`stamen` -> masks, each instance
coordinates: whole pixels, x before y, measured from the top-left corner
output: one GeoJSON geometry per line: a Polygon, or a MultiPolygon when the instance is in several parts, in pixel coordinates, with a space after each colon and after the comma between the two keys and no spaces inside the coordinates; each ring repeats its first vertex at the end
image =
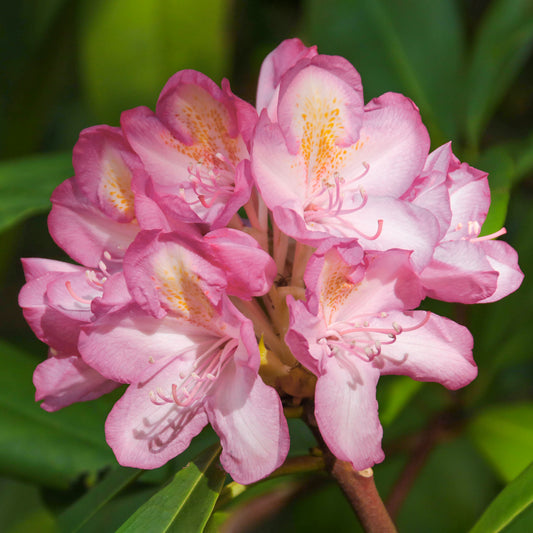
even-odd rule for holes
{"type": "Polygon", "coordinates": [[[160,397],[183,407],[188,406],[207,393],[213,382],[217,379],[221,372],[232,356],[239,343],[238,339],[227,336],[216,340],[197,360],[193,369],[188,376],[180,371],[180,378],[184,381],[179,385],[173,384],[171,390],[172,399],[169,399],[159,394],[160,397]]]}
{"type": "Polygon", "coordinates": [[[349,355],[353,355],[366,362],[370,362],[379,357],[392,361],[396,364],[400,364],[408,358],[407,352],[401,361],[395,359],[382,353],[382,346],[392,344],[396,342],[398,335],[421,328],[428,322],[431,316],[431,312],[427,311],[423,319],[416,324],[410,327],[403,327],[397,322],[392,322],[392,329],[374,327],[370,327],[365,320],[363,327],[354,325],[346,329],[341,329],[347,323],[341,323],[330,325],[325,336],[317,340],[318,344],[322,345],[326,344],[330,348],[332,356],[341,357],[341,362],[346,366],[350,368],[355,368],[354,363],[349,360],[349,355]],[[392,340],[388,341],[370,338],[372,342],[368,344],[369,334],[381,334],[386,335],[392,340]],[[366,338],[351,337],[357,333],[366,334],[366,338]]]}
{"type": "Polygon", "coordinates": [[[378,229],[376,233],[372,236],[367,235],[364,233],[354,228],[357,233],[362,237],[365,239],[370,240],[374,240],[378,238],[381,235],[383,227],[383,221],[384,220],[380,219],[376,222],[378,222],[378,229]]]}
{"type": "Polygon", "coordinates": [[[469,239],[471,243],[472,242],[479,242],[491,240],[496,238],[507,233],[506,229],[507,228],[503,227],[498,231],[493,233],[485,236],[469,239]]]}
{"type": "Polygon", "coordinates": [[[168,402],[162,399],[158,399],[156,394],[154,391],[150,391],[149,394],[150,399],[153,404],[158,405],[163,405],[167,403],[169,403],[168,402]]]}
{"type": "Polygon", "coordinates": [[[77,301],[83,304],[91,304],[92,300],[89,300],[81,297],[76,294],[73,289],[70,281],[65,281],[65,285],[70,295],[77,301]]]}

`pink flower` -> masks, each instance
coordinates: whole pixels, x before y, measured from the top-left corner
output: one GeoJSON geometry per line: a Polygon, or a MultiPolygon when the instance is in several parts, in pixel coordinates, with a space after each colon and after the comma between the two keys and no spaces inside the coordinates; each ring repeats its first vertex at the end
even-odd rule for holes
{"type": "Polygon", "coordinates": [[[428,312],[415,310],[425,296],[466,303],[495,301],[516,289],[523,279],[513,248],[493,239],[506,231],[479,237],[491,201],[486,174],[458,161],[447,144],[428,155],[430,140],[415,103],[401,95],[389,92],[364,105],[360,75],[343,57],[319,55],[317,49],[292,38],[280,44],[263,62],[257,92],[257,110],[233,94],[226,79],[220,87],[200,72],[185,70],[174,74],[163,88],[154,112],[143,106],[122,113],[121,128],[97,126],[83,130],[73,152],[74,176],[54,190],[49,225],[51,236],[79,265],[33,258],[22,260],[27,280],[18,297],[26,320],[39,339],[49,346],[49,356],[34,372],[36,399],[49,412],[78,401],[91,400],[125,383],[129,386],[106,420],[106,439],[122,466],[157,468],[185,450],[208,422],[222,440],[221,464],[238,483],[253,483],[281,466],[289,450],[289,435],[281,400],[312,398],[315,379],[294,362],[294,357],[316,377],[315,415],[325,442],[336,456],[360,471],[384,459],[375,390],[381,374],[398,374],[456,389],[470,383],[477,371],[472,356],[472,337],[466,328],[428,312]],[[266,350],[262,361],[257,341],[264,338],[266,350]]]}
{"type": "Polygon", "coordinates": [[[139,230],[135,215],[134,196],[132,181],[141,180],[144,173],[140,160],[131,150],[124,139],[120,129],[107,126],[96,126],[82,131],[73,153],[74,176],[57,187],[51,198],[53,206],[48,221],[50,233],[56,242],[61,247],[75,260],[88,267],[99,268],[103,262],[114,272],[114,263],[119,263],[128,246],[132,242],[139,230]]]}
{"type": "Polygon", "coordinates": [[[411,311],[421,300],[423,293],[417,277],[411,269],[408,252],[397,250],[385,252],[364,253],[357,245],[344,242],[329,247],[325,245],[311,258],[306,273],[307,303],[288,298],[291,319],[286,341],[296,358],[317,376],[315,399],[315,414],[321,434],[331,451],[341,460],[350,461],[356,470],[363,470],[384,459],[381,444],[382,433],[375,394],[377,381],[382,374],[407,375],[419,381],[436,381],[451,389],[463,387],[475,378],[477,371],[472,356],[472,338],[467,329],[449,320],[424,311],[411,311]]]}
{"type": "Polygon", "coordinates": [[[146,194],[159,205],[166,215],[182,222],[204,224],[213,229],[225,226],[233,216],[249,199],[252,184],[248,168],[248,143],[257,119],[256,111],[250,105],[233,95],[226,79],[221,88],[203,74],[189,69],[173,75],[163,89],[158,101],[155,114],[146,107],[140,107],[124,112],[121,120],[122,126],[129,143],[140,157],[149,175],[144,185],[146,194]]]}
{"type": "Polygon", "coordinates": [[[141,177],[144,172],[140,161],[125,142],[120,129],[107,126],[96,126],[82,131],[73,153],[74,176],[59,186],[52,195],[53,207],[48,219],[50,231],[56,242],[73,258],[86,266],[81,266],[41,259],[24,259],[23,264],[27,282],[20,292],[19,301],[27,321],[39,339],[49,345],[49,358],[39,365],[33,375],[37,399],[45,410],[56,410],[75,402],[93,399],[118,387],[117,383],[104,377],[84,362],[78,352],[78,341],[81,328],[99,315],[126,304],[131,299],[121,272],[123,255],[139,230],[135,216],[133,182],[141,177]]]}
{"type": "Polygon", "coordinates": [[[314,57],[318,54],[316,46],[307,47],[297,38],[284,40],[277,48],[267,55],[261,66],[258,82],[256,101],[256,107],[259,114],[265,108],[268,112],[269,117],[274,123],[277,119],[277,107],[280,83],[283,75],[300,60],[306,58],[310,59],[314,57]]]}
{"type": "Polygon", "coordinates": [[[412,259],[419,269],[427,265],[438,237],[438,224],[433,215],[426,209],[400,199],[422,170],[429,148],[429,138],[416,107],[409,99],[397,94],[388,93],[364,106],[359,73],[341,57],[318,55],[301,59],[284,73],[279,84],[276,121],[270,118],[275,113],[263,111],[254,136],[252,148],[252,169],[259,190],[280,229],[300,242],[315,245],[332,236],[357,239],[365,249],[385,250],[396,247],[414,251],[412,259]]]}
{"type": "Polygon", "coordinates": [[[131,246],[125,258],[125,275],[130,290],[137,302],[103,315],[84,329],[80,338],[80,350],[85,361],[109,379],[131,384],[124,395],[115,405],[106,422],[106,438],[122,465],[143,468],[158,467],[185,450],[194,436],[209,422],[220,436],[223,447],[221,461],[225,469],[240,483],[250,483],[267,475],[282,463],[288,451],[288,432],[279,397],[275,390],[265,385],[258,375],[260,357],[252,323],[238,312],[225,294],[228,284],[224,272],[186,245],[180,244],[178,236],[144,232],[131,246]]]}
{"type": "Polygon", "coordinates": [[[39,339],[50,346],[49,358],[36,367],[33,379],[36,390],[36,401],[42,401],[42,408],[49,411],[54,411],[78,401],[87,401],[98,397],[116,388],[119,384],[107,379],[83,362],[78,353],[77,345],[81,327],[91,321],[94,315],[91,307],[92,301],[103,298],[103,275],[97,271],[57,261],[38,259],[22,259],[27,282],[19,293],[19,304],[23,309],[26,320],[39,339]]]}
{"type": "Polygon", "coordinates": [[[439,221],[441,237],[430,264],[421,272],[420,277],[428,296],[442,300],[466,303],[485,303],[498,300],[516,290],[522,282],[523,274],[518,266],[516,252],[506,242],[492,240],[506,232],[504,228],[495,234],[479,237],[490,205],[490,191],[486,173],[462,163],[454,156],[449,142],[430,154],[421,175],[404,197],[414,204],[424,207],[436,215],[439,221]]]}

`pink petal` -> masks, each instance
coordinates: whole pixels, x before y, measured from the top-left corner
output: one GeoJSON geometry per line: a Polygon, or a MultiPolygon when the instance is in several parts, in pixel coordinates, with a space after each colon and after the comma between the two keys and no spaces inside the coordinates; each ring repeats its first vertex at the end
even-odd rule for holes
{"type": "Polygon", "coordinates": [[[134,203],[134,194],[131,187],[134,174],[145,174],[140,160],[126,142],[120,129],[104,125],[100,125],[83,130],[73,150],[73,164],[76,175],[75,180],[83,196],[88,199],[89,203],[100,210],[106,216],[119,222],[131,222],[135,216],[134,203]]]}
{"type": "MultiPolygon", "coordinates": [[[[439,237],[439,227],[437,219],[428,211],[411,203],[392,198],[372,196],[368,198],[366,205],[362,209],[344,217],[348,223],[359,232],[370,237],[359,236],[358,242],[366,250],[378,250],[383,251],[395,248],[413,251],[411,261],[415,270],[420,270],[428,264],[432,256],[439,237]],[[381,231],[377,231],[379,219],[383,221],[381,231]]],[[[357,233],[352,230],[352,236],[357,238],[357,233]]],[[[348,236],[349,230],[345,231],[345,236],[348,236]]]]}
{"type": "Polygon", "coordinates": [[[497,301],[518,289],[522,282],[524,275],[518,265],[518,254],[512,247],[503,241],[491,240],[487,241],[482,241],[476,244],[481,247],[486,254],[487,259],[493,269],[498,272],[497,285],[495,292],[486,298],[480,301],[480,303],[487,303],[497,301]]]}
{"type": "MultiPolygon", "coordinates": [[[[410,253],[402,250],[393,250],[381,253],[367,253],[364,260],[353,263],[348,262],[352,246],[346,242],[333,247],[322,256],[317,253],[311,258],[305,278],[309,292],[308,299],[310,303],[317,295],[328,324],[337,321],[352,320],[354,316],[370,315],[391,309],[411,309],[417,306],[424,296],[418,277],[413,273],[410,263],[410,253]],[[319,276],[315,277],[317,268],[321,268],[319,276]]],[[[358,259],[359,253],[353,258],[358,259]]]]}
{"type": "Polygon", "coordinates": [[[348,154],[343,168],[338,170],[345,179],[362,174],[365,162],[368,166],[368,172],[357,182],[357,186],[363,188],[369,196],[376,195],[393,197],[397,198],[407,191],[417,176],[421,173],[428,154],[430,144],[429,135],[421,120],[420,113],[411,100],[402,95],[394,93],[388,93],[374,99],[365,106],[362,126],[358,141],[348,154]]]}
{"type": "Polygon", "coordinates": [[[282,76],[301,59],[314,57],[317,53],[317,46],[307,47],[297,38],[285,40],[275,49],[267,55],[262,64],[259,76],[257,89],[256,106],[259,113],[264,109],[268,109],[269,115],[273,121],[276,121],[279,86],[282,76]]]}
{"type": "Polygon", "coordinates": [[[388,316],[387,320],[396,322],[405,330],[409,328],[416,328],[411,331],[403,331],[397,335],[395,342],[382,347],[382,357],[374,359],[374,365],[380,369],[382,374],[407,375],[418,381],[428,381],[440,383],[446,387],[453,390],[463,387],[470,383],[477,375],[477,368],[472,357],[473,338],[469,331],[464,327],[446,318],[431,314],[428,321],[424,323],[427,318],[426,311],[416,311],[411,313],[391,312],[388,316]]]}
{"type": "Polygon", "coordinates": [[[454,164],[450,165],[448,186],[450,190],[450,199],[452,214],[452,218],[446,240],[457,240],[465,238],[473,238],[477,237],[484,222],[490,205],[490,191],[488,183],[487,174],[459,161],[454,156],[454,164]]]}
{"type": "Polygon", "coordinates": [[[78,355],[64,356],[51,357],[38,365],[33,375],[33,382],[36,388],[36,401],[42,401],[41,407],[47,411],[55,411],[76,402],[93,400],[115,389],[120,384],[108,380],[84,363],[78,355]]]}
{"type": "Polygon", "coordinates": [[[265,385],[257,374],[248,368],[229,364],[217,382],[216,391],[213,397],[209,399],[207,411],[211,423],[221,440],[223,451],[221,455],[221,462],[226,471],[239,483],[248,484],[265,477],[282,464],[288,452],[289,446],[289,437],[287,424],[279,396],[274,389],[265,385]]]}
{"type": "Polygon", "coordinates": [[[77,353],[77,342],[81,326],[89,320],[91,316],[89,305],[81,305],[82,309],[78,310],[74,308],[77,303],[67,291],[65,282],[83,276],[85,269],[76,266],[76,270],[69,272],[49,272],[40,277],[34,278],[24,285],[19,294],[19,304],[23,309],[24,317],[38,338],[56,350],[67,353],[77,353]],[[49,299],[47,294],[50,284],[59,283],[59,287],[65,291],[60,297],[49,299]]]}
{"type": "Polygon", "coordinates": [[[489,262],[482,247],[478,243],[462,240],[443,242],[437,247],[432,261],[421,273],[420,278],[429,297],[446,301],[468,304],[477,303],[493,294],[497,286],[498,273],[489,262]]]}
{"type": "Polygon", "coordinates": [[[155,231],[142,231],[129,249],[124,259],[124,273],[129,290],[137,302],[148,312],[157,317],[162,317],[168,312],[186,319],[201,321],[203,317],[212,315],[212,307],[217,304],[228,283],[223,272],[199,254],[205,246],[202,241],[194,236],[191,239],[177,233],[164,233],[155,231]]]}
{"type": "Polygon", "coordinates": [[[228,228],[224,228],[207,233],[203,239],[207,246],[206,250],[212,262],[226,273],[228,286],[227,293],[248,300],[255,296],[260,296],[268,292],[277,273],[277,268],[272,258],[262,249],[254,238],[244,232],[228,228]]]}
{"type": "Polygon", "coordinates": [[[167,316],[161,319],[157,319],[142,312],[139,308],[132,304],[118,311],[104,315],[81,332],[79,342],[79,350],[86,363],[108,378],[123,383],[134,383],[140,380],[146,372],[150,372],[156,362],[162,359],[193,354],[205,348],[205,342],[214,342],[218,337],[210,335],[205,329],[181,322],[175,318],[167,316]]]}
{"type": "Polygon", "coordinates": [[[259,120],[252,145],[252,155],[251,159],[252,171],[263,200],[271,210],[280,205],[299,210],[303,217],[303,202],[306,189],[306,174],[304,166],[295,164],[295,158],[288,150],[281,130],[277,124],[271,123],[266,112],[262,112],[259,120]]]}
{"type": "Polygon", "coordinates": [[[378,405],[375,397],[379,371],[366,363],[353,365],[349,368],[337,361],[334,356],[325,360],[316,386],[315,401],[315,414],[320,432],[329,449],[340,460],[349,461],[357,471],[371,467],[385,458],[381,448],[382,430],[378,416],[378,405]]]}
{"type": "Polygon", "coordinates": [[[285,337],[285,341],[296,359],[309,370],[318,376],[319,372],[319,362],[329,355],[329,350],[326,346],[318,344],[316,340],[326,336],[326,324],[322,316],[318,316],[309,312],[308,307],[304,302],[295,300],[290,294],[287,298],[287,303],[289,310],[290,321],[288,330],[285,337]]]}
{"type": "Polygon", "coordinates": [[[169,395],[173,383],[178,382],[180,369],[188,370],[188,364],[182,361],[177,360],[164,366],[158,365],[147,375],[142,383],[130,385],[123,396],[114,406],[107,419],[105,427],[107,442],[114,452],[119,463],[124,466],[151,469],[161,466],[187,449],[193,437],[199,433],[207,423],[207,417],[203,409],[196,404],[188,408],[179,407],[176,403],[157,402],[157,391],[162,391],[169,395]]]}
{"type": "Polygon", "coordinates": [[[21,260],[26,280],[28,282],[36,278],[43,276],[49,272],[77,272],[84,269],[78,265],[74,265],[70,263],[66,263],[61,261],[39,258],[22,258],[21,260]]]}
{"type": "MultiPolygon", "coordinates": [[[[183,126],[179,132],[171,128],[178,127],[173,119],[168,123],[163,117],[154,115],[148,108],[140,107],[122,113],[121,122],[128,140],[142,160],[151,180],[153,191],[150,196],[175,218],[188,223],[205,223],[218,227],[223,226],[248,199],[252,180],[241,163],[249,155],[242,137],[236,133],[233,138],[224,126],[235,130],[237,126],[236,118],[231,120],[226,107],[215,100],[200,87],[195,88],[188,84],[188,92],[196,90],[202,98],[196,103],[193,92],[190,96],[195,106],[206,105],[197,109],[199,114],[191,123],[182,115],[183,126]],[[205,177],[208,187],[195,185],[197,174],[205,177]],[[214,191],[210,180],[212,171],[219,186],[214,191]],[[191,131],[196,132],[190,140],[191,131]],[[209,117],[210,109],[215,114],[209,117]]],[[[170,115],[167,109],[164,116],[170,115]]],[[[170,99],[165,106],[171,104],[170,99]]]]}
{"type": "Polygon", "coordinates": [[[450,161],[452,157],[451,143],[446,143],[429,154],[425,164],[421,175],[415,179],[408,191],[401,198],[410,202],[431,212],[438,220],[440,231],[439,238],[442,239],[446,234],[450,226],[452,214],[451,211],[447,177],[450,161]]]}
{"type": "Polygon", "coordinates": [[[363,101],[362,88],[359,75],[352,65],[343,58],[335,56],[317,56],[313,59],[299,62],[281,81],[278,110],[278,120],[289,150],[293,154],[302,153],[309,166],[324,164],[322,158],[329,155],[329,150],[334,146],[349,146],[358,140],[362,121],[363,109],[363,101]]]}
{"type": "Polygon", "coordinates": [[[137,225],[132,223],[123,223],[108,217],[84,197],[72,178],[62,183],[54,192],[51,198],[53,206],[48,219],[48,224],[51,235],[57,244],[62,248],[75,260],[88,267],[97,268],[103,258],[104,252],[108,252],[114,259],[120,259],[129,245],[133,240],[139,229],[137,225]]]}

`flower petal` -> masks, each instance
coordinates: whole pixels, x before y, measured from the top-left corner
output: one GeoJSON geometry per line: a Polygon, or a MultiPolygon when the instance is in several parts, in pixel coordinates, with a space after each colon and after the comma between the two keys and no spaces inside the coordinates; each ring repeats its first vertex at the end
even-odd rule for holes
{"type": "Polygon", "coordinates": [[[262,64],[259,76],[257,89],[256,106],[259,113],[264,109],[268,109],[269,115],[274,122],[277,117],[277,107],[280,81],[283,75],[301,59],[306,58],[311,58],[317,55],[317,47],[313,46],[308,48],[297,38],[284,40],[280,45],[267,55],[262,64]]]}
{"type": "Polygon", "coordinates": [[[181,407],[174,403],[152,401],[157,390],[161,390],[168,394],[172,384],[179,380],[180,369],[188,367],[188,363],[180,360],[175,360],[169,364],[156,364],[150,375],[141,383],[130,385],[119,401],[115,404],[105,423],[106,440],[115,453],[118,462],[124,466],[148,469],[157,468],[184,451],[189,445],[193,437],[199,433],[207,423],[207,417],[204,410],[197,404],[187,408],[181,407]]]}
{"type": "Polygon", "coordinates": [[[289,446],[288,426],[284,416],[279,396],[273,388],[267,386],[255,372],[246,367],[229,363],[217,382],[215,394],[209,399],[207,410],[210,422],[221,439],[222,446],[221,463],[235,481],[245,484],[252,483],[268,475],[283,463],[288,452],[289,446]]]}
{"type": "Polygon", "coordinates": [[[33,375],[33,380],[36,390],[35,401],[42,401],[41,407],[47,411],[55,411],[76,402],[93,400],[117,388],[120,384],[106,379],[95,370],[86,365],[78,355],[65,356],[61,355],[51,357],[38,365],[33,375]]]}
{"type": "Polygon", "coordinates": [[[170,316],[158,319],[144,313],[138,306],[131,304],[117,311],[106,314],[82,330],[79,341],[79,350],[86,363],[110,379],[124,383],[133,383],[141,379],[145,372],[149,371],[157,361],[180,355],[199,352],[208,342],[215,342],[218,337],[210,335],[206,329],[193,326],[170,316]]]}
{"type": "Polygon", "coordinates": [[[432,262],[420,273],[420,278],[429,297],[450,302],[457,302],[467,304],[477,303],[493,294],[497,285],[498,274],[487,259],[483,249],[478,243],[462,240],[443,242],[436,248],[432,262]]]}
{"type": "Polygon", "coordinates": [[[83,265],[97,269],[104,258],[104,252],[110,254],[114,259],[121,258],[139,230],[138,224],[127,222],[121,222],[107,216],[84,197],[73,178],[69,178],[54,190],[51,199],[53,206],[48,218],[48,224],[50,233],[56,243],[67,252],[69,256],[83,265]]]}
{"type": "Polygon", "coordinates": [[[482,241],[478,243],[485,253],[488,261],[493,269],[498,272],[497,285],[496,289],[493,294],[480,301],[480,303],[487,303],[497,301],[518,289],[522,282],[524,275],[518,265],[518,254],[510,245],[503,241],[490,240],[488,241],[482,241]]]}
{"type": "Polygon", "coordinates": [[[316,386],[315,403],[315,416],[322,436],[329,449],[340,460],[349,461],[357,471],[371,467],[385,458],[381,448],[382,430],[378,416],[378,406],[375,395],[377,382],[379,378],[379,370],[366,363],[356,364],[350,370],[337,361],[334,356],[325,360],[316,386]]]}
{"type": "Polygon", "coordinates": [[[381,374],[407,375],[418,381],[438,382],[450,389],[455,390],[468,384],[477,376],[477,368],[472,357],[473,338],[468,329],[446,318],[431,314],[428,321],[424,323],[428,314],[424,311],[416,311],[410,313],[390,312],[387,319],[400,325],[403,329],[414,328],[410,331],[403,331],[397,335],[395,342],[382,347],[383,357],[374,359],[374,364],[381,369],[381,374]]]}

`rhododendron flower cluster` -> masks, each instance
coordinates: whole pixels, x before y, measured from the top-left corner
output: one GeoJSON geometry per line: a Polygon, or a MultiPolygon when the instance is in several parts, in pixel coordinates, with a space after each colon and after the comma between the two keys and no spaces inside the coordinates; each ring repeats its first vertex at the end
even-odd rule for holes
{"type": "Polygon", "coordinates": [[[380,375],[397,374],[458,389],[474,379],[477,371],[472,355],[473,340],[467,328],[417,307],[425,297],[460,303],[494,302],[515,290],[523,280],[514,249],[497,238],[506,231],[479,236],[491,201],[486,174],[458,161],[448,143],[430,153],[430,139],[415,103],[401,94],[387,93],[364,104],[362,82],[355,68],[342,57],[322,55],[293,38],[284,42],[266,57],[259,76],[256,108],[233,94],[226,79],[220,87],[201,73],[189,70],[176,73],[163,88],[154,112],[143,106],[123,112],[120,127],[96,126],[83,130],[73,152],[74,175],[53,192],[49,228],[53,239],[77,264],[34,258],[22,260],[27,280],[19,302],[34,333],[49,346],[49,356],[35,371],[36,398],[48,412],[100,396],[126,383],[127,388],[106,419],[106,438],[121,465],[151,469],[162,465],[185,450],[207,423],[213,427],[222,442],[221,463],[236,481],[247,484],[267,476],[284,462],[290,445],[283,407],[313,401],[319,432],[334,455],[361,471],[383,460],[376,388],[380,375]]]}

